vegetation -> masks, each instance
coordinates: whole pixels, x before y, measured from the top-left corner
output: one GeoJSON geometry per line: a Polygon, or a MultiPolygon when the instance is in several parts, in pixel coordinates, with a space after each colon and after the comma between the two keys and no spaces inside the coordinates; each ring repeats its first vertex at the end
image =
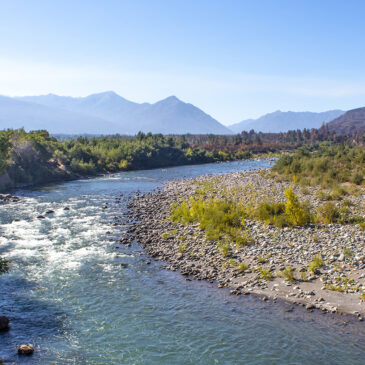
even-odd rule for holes
{"type": "Polygon", "coordinates": [[[309,270],[314,274],[315,274],[317,270],[318,270],[324,266],[324,262],[320,253],[318,253],[313,259],[309,266],[309,270]]]}
{"type": "Polygon", "coordinates": [[[207,239],[210,240],[221,242],[221,249],[223,256],[227,256],[229,252],[229,243],[235,243],[238,247],[249,243],[252,241],[248,233],[244,228],[245,224],[244,221],[245,211],[243,205],[224,199],[208,198],[198,197],[196,198],[192,197],[187,201],[180,203],[173,204],[171,208],[171,221],[178,222],[184,224],[195,223],[199,224],[200,229],[204,230],[207,239]]]}
{"type": "Polygon", "coordinates": [[[254,213],[254,217],[269,224],[272,224],[280,228],[286,226],[303,226],[311,222],[313,218],[310,213],[310,209],[308,203],[301,203],[298,198],[294,193],[290,185],[285,191],[285,195],[287,199],[286,203],[281,202],[275,203],[267,201],[260,202],[254,213]]]}
{"type": "MultiPolygon", "coordinates": [[[[50,136],[47,131],[32,131],[27,133],[22,129],[0,131],[0,174],[7,172],[9,179],[5,185],[0,186],[0,190],[24,184],[38,184],[61,180],[76,178],[81,175],[95,175],[101,173],[127,170],[146,169],[187,164],[195,164],[222,161],[228,161],[251,158],[255,155],[263,155],[274,156],[276,152],[284,150],[292,150],[309,143],[321,141],[338,141],[344,138],[330,133],[324,127],[318,130],[290,131],[286,133],[257,133],[252,130],[233,136],[222,136],[208,135],[164,136],[160,134],[138,133],[135,137],[118,135],[97,137],[82,137],[59,140],[50,136]]],[[[353,181],[358,182],[362,179],[362,171],[358,171],[353,177],[353,181]]]]}
{"type": "MultiPolygon", "coordinates": [[[[338,185],[342,183],[350,183],[360,185],[364,182],[365,172],[365,148],[358,146],[353,146],[348,143],[342,144],[332,144],[328,142],[305,146],[290,154],[286,154],[279,158],[273,169],[275,174],[280,177],[292,181],[294,176],[298,184],[303,185],[321,186],[324,188],[330,188],[339,189],[338,185]]],[[[342,196],[346,194],[346,190],[342,188],[343,190],[334,191],[334,199],[342,196]]]]}
{"type": "Polygon", "coordinates": [[[261,279],[266,280],[272,280],[274,277],[270,270],[269,269],[265,269],[260,266],[259,268],[258,266],[258,271],[261,279]]]}
{"type": "Polygon", "coordinates": [[[294,282],[294,269],[291,267],[286,267],[281,273],[285,280],[289,281],[290,282],[294,282]]]}

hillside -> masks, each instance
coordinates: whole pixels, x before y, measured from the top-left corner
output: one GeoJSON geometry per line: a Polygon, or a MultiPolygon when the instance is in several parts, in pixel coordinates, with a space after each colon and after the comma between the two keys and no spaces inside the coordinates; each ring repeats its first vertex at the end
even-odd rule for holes
{"type": "Polygon", "coordinates": [[[330,131],[334,131],[339,134],[358,134],[365,133],[365,107],[349,110],[344,114],[328,123],[328,127],[330,131]]]}
{"type": "Polygon", "coordinates": [[[319,113],[311,112],[294,112],[290,111],[286,112],[278,111],[264,115],[257,119],[250,119],[228,126],[233,132],[238,133],[242,132],[243,130],[247,131],[252,130],[268,133],[273,132],[271,133],[285,132],[289,130],[320,128],[323,123],[326,123],[338,117],[344,113],[344,111],[338,110],[333,110],[319,113]]]}
{"type": "MultiPolygon", "coordinates": [[[[114,92],[110,91],[91,95],[84,97],[76,97],[60,96],[51,94],[47,95],[18,97],[16,101],[27,103],[26,112],[21,115],[26,117],[27,113],[30,120],[35,121],[35,116],[39,117],[38,108],[45,107],[49,112],[53,110],[65,119],[65,128],[61,131],[54,128],[56,115],[48,114],[48,121],[41,117],[41,121],[51,133],[104,133],[135,134],[140,131],[147,132],[169,134],[184,134],[188,133],[195,134],[231,134],[230,130],[200,109],[191,104],[183,102],[174,96],[169,97],[153,104],[145,103],[135,103],[123,98],[114,92]],[[81,123],[80,127],[74,122],[75,116],[80,118],[81,123]],[[69,128],[68,123],[69,119],[73,120],[73,128],[69,128]]],[[[9,112],[7,116],[12,123],[16,119],[19,112],[15,113],[15,117],[9,112]]],[[[4,128],[20,126],[6,125],[2,121],[0,127],[4,128]]]]}

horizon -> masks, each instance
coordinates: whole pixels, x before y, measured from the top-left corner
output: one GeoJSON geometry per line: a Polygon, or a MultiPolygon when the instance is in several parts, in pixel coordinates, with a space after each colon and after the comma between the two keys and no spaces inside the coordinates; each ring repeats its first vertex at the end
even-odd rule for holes
{"type": "Polygon", "coordinates": [[[254,119],[277,110],[320,112],[330,110],[349,110],[364,106],[365,94],[364,50],[360,47],[365,28],[361,18],[365,4],[359,1],[351,1],[346,4],[308,1],[304,5],[285,0],[254,3],[207,1],[168,2],[160,0],[153,3],[146,1],[109,1],[102,3],[82,0],[75,3],[68,0],[58,4],[40,0],[31,2],[14,0],[2,2],[0,21],[2,53],[0,57],[0,95],[11,96],[55,94],[64,96],[81,97],[107,90],[113,90],[122,97],[138,103],[154,103],[171,95],[198,107],[226,126],[248,119],[254,119]]]}
{"type": "MultiPolygon", "coordinates": [[[[16,96],[0,94],[0,96],[8,97],[12,98],[33,97],[49,96],[68,97],[74,98],[76,99],[81,98],[85,98],[90,96],[97,95],[112,93],[128,101],[139,104],[143,104],[146,103],[152,105],[164,100],[171,98],[175,98],[184,103],[188,103],[175,95],[170,95],[160,100],[158,100],[152,103],[147,101],[143,102],[137,102],[124,97],[123,95],[120,95],[116,92],[112,90],[106,90],[101,92],[93,93],[81,96],[61,95],[52,93],[33,95],[14,95],[16,96]]],[[[306,110],[282,110],[278,109],[261,115],[256,118],[249,118],[236,122],[229,124],[225,124],[218,120],[217,121],[223,125],[227,127],[235,125],[245,121],[253,119],[253,120],[258,119],[266,115],[271,114],[278,112],[283,113],[290,113],[288,112],[297,113],[322,113],[330,111],[340,110],[341,109],[334,109],[318,111],[306,110]]],[[[196,107],[202,110],[205,114],[212,115],[207,111],[202,109],[197,105],[192,104],[196,107]]],[[[342,110],[340,111],[347,112],[347,110],[342,110]]]]}

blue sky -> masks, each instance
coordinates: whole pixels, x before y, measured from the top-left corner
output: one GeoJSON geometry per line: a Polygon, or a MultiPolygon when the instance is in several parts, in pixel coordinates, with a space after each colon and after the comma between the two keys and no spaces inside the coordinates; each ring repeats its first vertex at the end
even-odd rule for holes
{"type": "Polygon", "coordinates": [[[174,95],[201,108],[224,124],[229,124],[277,110],[320,111],[331,109],[349,109],[365,105],[365,1],[348,1],[222,0],[136,0],[132,1],[92,0],[54,1],[0,0],[0,95],[30,95],[52,93],[79,96],[112,89],[127,99],[139,102],[154,102],[170,95],[174,95]]]}

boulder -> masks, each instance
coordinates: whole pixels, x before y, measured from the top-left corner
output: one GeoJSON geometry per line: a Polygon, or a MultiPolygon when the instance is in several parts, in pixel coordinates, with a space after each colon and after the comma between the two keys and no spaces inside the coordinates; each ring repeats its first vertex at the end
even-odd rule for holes
{"type": "Polygon", "coordinates": [[[0,331],[6,331],[10,329],[9,322],[10,322],[8,318],[5,316],[0,316],[0,331]]]}
{"type": "Polygon", "coordinates": [[[18,350],[18,354],[23,355],[32,355],[34,351],[34,347],[31,345],[22,345],[20,346],[19,346],[18,350]]]}

